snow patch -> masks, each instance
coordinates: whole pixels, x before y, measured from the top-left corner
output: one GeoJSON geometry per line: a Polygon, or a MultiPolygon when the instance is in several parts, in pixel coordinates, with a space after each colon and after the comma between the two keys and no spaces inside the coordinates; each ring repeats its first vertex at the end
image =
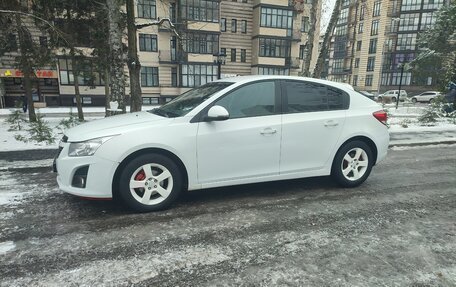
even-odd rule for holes
{"type": "Polygon", "coordinates": [[[51,169],[53,161],[53,159],[42,159],[44,160],[23,161],[8,161],[0,160],[0,171],[4,171],[9,169],[30,168],[49,167],[49,169],[51,169]]]}
{"type": "Polygon", "coordinates": [[[12,241],[6,241],[4,242],[0,242],[0,255],[6,254],[7,253],[15,249],[16,246],[14,242],[12,241]]]}

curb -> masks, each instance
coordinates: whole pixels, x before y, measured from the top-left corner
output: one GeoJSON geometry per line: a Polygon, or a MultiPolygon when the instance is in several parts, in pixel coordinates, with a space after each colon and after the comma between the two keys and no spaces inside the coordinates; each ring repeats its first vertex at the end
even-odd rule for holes
{"type": "Polygon", "coordinates": [[[449,145],[456,144],[456,140],[450,140],[448,141],[443,141],[429,142],[425,142],[407,143],[402,143],[390,144],[388,147],[389,149],[393,147],[403,147],[408,146],[412,147],[417,146],[425,146],[444,145],[449,145]]]}

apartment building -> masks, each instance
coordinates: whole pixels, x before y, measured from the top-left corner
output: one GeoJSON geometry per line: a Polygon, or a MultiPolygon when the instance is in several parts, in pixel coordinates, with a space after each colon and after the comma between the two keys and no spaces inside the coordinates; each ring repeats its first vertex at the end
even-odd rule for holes
{"type": "MultiPolygon", "coordinates": [[[[416,43],[419,32],[429,27],[434,23],[437,10],[445,4],[445,0],[391,0],[387,1],[375,0],[354,1],[346,0],[341,3],[341,13],[331,40],[330,58],[328,72],[328,79],[339,82],[349,83],[359,90],[381,93],[391,89],[398,89],[400,80],[401,66],[411,62],[415,59],[418,49],[416,43]]],[[[401,84],[404,89],[413,93],[431,89],[435,84],[435,80],[430,77],[421,78],[406,70],[403,74],[401,84]]]]}
{"type": "MultiPolygon", "coordinates": [[[[151,0],[138,0],[136,10],[136,23],[143,23],[160,18],[170,18],[177,28],[179,36],[165,26],[149,26],[138,30],[138,52],[141,65],[141,82],[144,104],[157,104],[166,102],[192,88],[218,79],[218,67],[215,61],[219,53],[227,56],[221,68],[221,77],[256,74],[298,75],[302,71],[306,54],[312,54],[311,68],[315,65],[318,49],[321,6],[321,0],[151,0]],[[316,29],[312,51],[307,51],[307,38],[310,29],[316,29]],[[313,2],[318,6],[315,27],[311,27],[310,10],[313,2]]],[[[52,82],[57,88],[57,92],[51,94],[38,91],[38,101],[50,105],[74,105],[74,85],[71,60],[61,54],[55,66],[45,72],[44,84],[52,82]]],[[[88,79],[83,76],[79,81],[82,98],[85,105],[104,105],[104,97],[105,91],[103,78],[88,58],[85,76],[89,75],[95,83],[91,87],[87,85],[88,79]]],[[[14,99],[22,94],[20,72],[10,67],[1,67],[0,77],[5,78],[6,102],[10,106],[14,99]]]]}

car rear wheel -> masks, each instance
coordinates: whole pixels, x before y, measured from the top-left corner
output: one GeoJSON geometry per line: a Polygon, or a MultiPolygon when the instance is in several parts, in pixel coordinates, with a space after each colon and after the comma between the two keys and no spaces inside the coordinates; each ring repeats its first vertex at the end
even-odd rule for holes
{"type": "Polygon", "coordinates": [[[128,207],[136,211],[142,212],[146,212],[162,210],[170,206],[177,198],[182,188],[182,175],[177,165],[170,159],[160,154],[144,154],[132,160],[126,165],[121,174],[119,188],[119,193],[122,200],[128,207]]]}
{"type": "Polygon", "coordinates": [[[415,103],[413,104],[417,103],[417,99],[416,98],[412,98],[412,103],[415,103]]]}
{"type": "Polygon", "coordinates": [[[396,97],[392,97],[391,100],[391,101],[395,103],[396,101],[396,97]]]}
{"type": "Polygon", "coordinates": [[[373,154],[371,148],[365,143],[361,141],[351,141],[341,147],[335,157],[332,167],[332,172],[331,174],[338,184],[344,187],[354,187],[359,185],[365,181],[370,174],[373,164],[373,154]]]}
{"type": "Polygon", "coordinates": [[[432,104],[434,101],[433,97],[432,99],[428,100],[430,101],[428,102],[432,104]]]}

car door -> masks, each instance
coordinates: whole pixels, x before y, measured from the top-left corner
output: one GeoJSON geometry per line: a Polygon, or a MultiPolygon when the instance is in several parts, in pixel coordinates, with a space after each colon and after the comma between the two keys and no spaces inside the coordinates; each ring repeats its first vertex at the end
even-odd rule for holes
{"type": "Polygon", "coordinates": [[[349,104],[349,96],[344,92],[335,88],[320,84],[303,81],[287,81],[282,82],[283,103],[281,156],[280,165],[280,174],[299,172],[303,172],[322,169],[329,160],[333,150],[335,149],[345,122],[346,114],[346,110],[349,104]]]}
{"type": "Polygon", "coordinates": [[[279,171],[279,162],[281,130],[280,99],[279,83],[272,80],[249,83],[229,92],[213,104],[225,107],[231,116],[228,120],[207,122],[199,122],[197,137],[198,179],[200,184],[209,184],[219,182],[245,179],[264,176],[277,175],[279,171]]]}

